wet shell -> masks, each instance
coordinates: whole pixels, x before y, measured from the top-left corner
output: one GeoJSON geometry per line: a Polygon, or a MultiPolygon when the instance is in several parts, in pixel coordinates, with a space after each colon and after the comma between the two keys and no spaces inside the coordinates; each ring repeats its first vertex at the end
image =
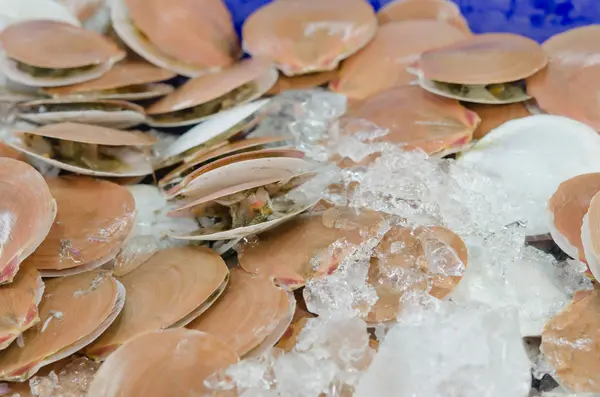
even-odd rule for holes
{"type": "Polygon", "coordinates": [[[35,124],[43,125],[69,122],[102,126],[112,128],[129,128],[144,123],[146,117],[143,108],[135,104],[124,101],[110,100],[89,100],[89,101],[74,99],[43,99],[24,103],[18,106],[19,112],[18,116],[22,119],[35,124]],[[68,106],[70,103],[74,108],[65,110],[45,110],[46,106],[58,105],[57,104],[68,106]],[[79,107],[84,107],[89,104],[90,109],[81,110],[79,107]],[[106,105],[108,109],[94,109],[94,107],[101,107],[106,105]],[[119,109],[110,109],[111,105],[119,109]]]}
{"type": "Polygon", "coordinates": [[[596,370],[598,362],[598,352],[597,347],[600,340],[600,290],[596,289],[581,299],[573,303],[546,324],[542,337],[541,349],[547,361],[556,372],[556,379],[562,387],[573,393],[600,393],[600,374],[596,370]]]}
{"type": "MultiPolygon", "coordinates": [[[[281,323],[285,323],[284,331],[292,319],[295,300],[290,294],[275,286],[268,277],[254,276],[240,269],[232,269],[231,278],[228,286],[219,301],[198,318],[188,325],[187,328],[205,332],[218,338],[242,357],[261,345],[271,334],[275,332],[281,323]]],[[[275,338],[274,344],[281,335],[275,338]]]]}
{"type": "Polygon", "coordinates": [[[44,284],[38,271],[30,266],[23,266],[10,285],[0,286],[0,350],[7,348],[19,335],[39,322],[38,309],[44,290],[44,284]]]}
{"type": "Polygon", "coordinates": [[[50,19],[67,23],[77,26],[81,26],[80,21],[63,5],[53,0],[3,0],[0,6],[0,14],[5,22],[14,23],[25,20],[50,19]]]}
{"type": "Polygon", "coordinates": [[[210,74],[191,79],[172,93],[163,98],[146,109],[149,125],[160,127],[172,127],[195,124],[214,115],[207,116],[185,120],[168,122],[153,119],[158,116],[194,107],[222,97],[237,88],[252,82],[256,84],[256,91],[249,97],[236,104],[238,105],[252,101],[260,97],[276,83],[277,73],[268,62],[256,59],[248,59],[218,73],[210,74]]]}
{"type": "Polygon", "coordinates": [[[440,227],[420,228],[414,231],[403,228],[393,228],[388,231],[376,249],[369,270],[369,282],[374,288],[379,298],[365,317],[367,321],[374,323],[389,321],[396,319],[401,310],[401,299],[406,290],[419,291],[426,291],[435,298],[442,299],[452,291],[460,281],[468,260],[467,248],[462,240],[450,230],[440,227]],[[399,249],[395,246],[404,247],[399,249]]]}
{"type": "Polygon", "coordinates": [[[14,344],[4,351],[0,359],[0,376],[1,380],[23,381],[35,374],[41,367],[63,359],[84,347],[97,337],[112,323],[119,313],[124,302],[124,290],[116,280],[106,273],[93,271],[73,276],[53,279],[46,282],[45,293],[39,308],[40,323],[23,334],[24,346],[20,347],[14,344]]]}
{"type": "Polygon", "coordinates": [[[538,105],[545,111],[552,114],[567,116],[587,124],[600,131],[600,122],[596,110],[599,101],[595,96],[599,86],[600,69],[594,60],[600,53],[600,44],[596,39],[600,33],[600,25],[584,26],[553,36],[541,45],[548,55],[549,59],[547,68],[527,80],[527,92],[536,99],[538,105]]]}
{"type": "Polygon", "coordinates": [[[19,269],[19,264],[35,251],[46,237],[56,216],[56,203],[43,177],[35,169],[24,162],[6,158],[0,158],[0,188],[1,196],[0,223],[1,227],[0,242],[0,284],[11,282],[19,269]]]}
{"type": "Polygon", "coordinates": [[[68,98],[105,99],[137,100],[153,98],[167,94],[172,91],[172,87],[165,84],[151,84],[171,79],[177,75],[173,72],[159,68],[145,62],[137,61],[125,61],[116,64],[113,68],[99,78],[85,82],[68,86],[44,89],[44,93],[56,98],[68,98]],[[109,91],[131,86],[144,86],[146,90],[141,92],[123,93],[112,93],[109,91]]]}
{"type": "Polygon", "coordinates": [[[548,59],[543,49],[534,41],[525,37],[507,33],[494,33],[477,35],[442,48],[428,51],[421,55],[418,62],[419,73],[426,79],[449,83],[475,85],[481,85],[512,82],[527,78],[546,66],[548,59]]]}
{"type": "Polygon", "coordinates": [[[135,208],[134,200],[127,188],[105,181],[73,176],[66,176],[47,180],[51,192],[58,204],[58,212],[55,222],[46,239],[28,259],[26,263],[38,269],[44,277],[69,275],[87,271],[102,265],[111,260],[116,256],[125,240],[133,228],[135,208]]]}
{"type": "Polygon", "coordinates": [[[187,197],[202,197],[227,188],[250,182],[274,178],[284,179],[302,173],[310,164],[303,159],[304,153],[298,150],[290,149],[267,149],[258,151],[234,155],[218,160],[196,170],[184,178],[179,185],[167,192],[167,199],[173,198],[179,195],[187,197]]]}
{"type": "Polygon", "coordinates": [[[127,301],[119,318],[102,336],[88,347],[85,352],[89,357],[96,359],[104,359],[121,345],[145,333],[167,328],[184,326],[201,314],[217,299],[225,288],[229,277],[229,272],[222,258],[207,248],[190,246],[167,249],[157,252],[146,263],[119,279],[127,291],[127,301]]]}
{"type": "Polygon", "coordinates": [[[175,3],[167,0],[117,0],[112,2],[111,17],[114,28],[122,40],[137,53],[156,66],[174,71],[185,76],[192,77],[207,73],[213,73],[232,65],[241,55],[237,36],[228,10],[222,0],[186,0],[175,3]]]}
{"type": "Polygon", "coordinates": [[[360,244],[365,238],[361,234],[370,235],[376,232],[379,227],[385,220],[380,214],[367,212],[359,213],[354,212],[350,209],[331,209],[321,213],[310,213],[296,218],[262,234],[258,244],[249,244],[242,246],[238,254],[239,265],[245,270],[251,273],[274,278],[276,283],[286,289],[296,289],[302,287],[308,279],[322,277],[336,270],[351,244],[360,244]],[[349,244],[330,251],[330,245],[342,238],[349,244]]]}
{"type": "Polygon", "coordinates": [[[276,95],[285,91],[307,89],[322,86],[328,83],[332,80],[336,78],[338,74],[338,70],[334,70],[330,71],[320,72],[290,77],[280,74],[276,83],[266,94],[269,95],[276,95]]]}
{"type": "Polygon", "coordinates": [[[218,144],[215,149],[210,150],[210,148],[198,151],[188,157],[186,162],[172,171],[159,181],[159,186],[165,186],[170,183],[174,183],[178,178],[184,174],[189,174],[193,171],[200,168],[209,163],[237,154],[267,149],[273,146],[279,147],[283,146],[287,148],[284,143],[288,140],[284,137],[259,137],[257,138],[249,138],[224,145],[218,144]]]}
{"type": "Polygon", "coordinates": [[[581,238],[587,263],[590,270],[596,280],[600,279],[600,194],[597,193],[591,200],[587,213],[584,217],[581,232],[581,238]]]}
{"type": "Polygon", "coordinates": [[[556,191],[549,200],[547,208],[549,212],[549,224],[552,237],[558,246],[566,253],[573,258],[585,261],[584,251],[581,238],[583,219],[587,212],[592,199],[600,190],[600,173],[591,173],[577,176],[561,183],[556,191]]]}
{"type": "Polygon", "coordinates": [[[343,94],[353,99],[363,99],[377,92],[399,85],[408,84],[416,80],[415,76],[407,71],[407,67],[417,60],[420,54],[425,51],[451,44],[459,41],[467,37],[465,33],[443,22],[431,20],[416,20],[390,23],[380,27],[375,37],[366,47],[343,62],[338,77],[330,85],[330,89],[343,94]]]}
{"type": "Polygon", "coordinates": [[[407,151],[419,148],[430,154],[445,152],[457,151],[471,141],[473,133],[480,121],[479,116],[475,113],[461,106],[458,101],[439,97],[426,92],[416,86],[402,86],[383,91],[351,106],[347,112],[340,120],[341,125],[345,127],[345,133],[359,132],[364,126],[364,119],[384,129],[389,129],[388,133],[376,139],[376,141],[402,144],[407,151]]]}
{"type": "Polygon", "coordinates": [[[179,396],[192,395],[203,396],[210,391],[204,384],[208,377],[218,371],[224,370],[231,365],[237,363],[239,359],[233,350],[213,336],[197,331],[182,329],[150,332],[127,343],[108,358],[97,373],[90,386],[87,397],[135,397],[139,396],[152,397],[179,396]]]}
{"type": "Polygon", "coordinates": [[[496,128],[508,121],[529,116],[531,114],[527,108],[523,103],[519,103],[500,105],[490,105],[469,103],[465,103],[464,106],[476,113],[480,117],[481,122],[475,131],[472,139],[480,139],[496,128]]]}
{"type": "Polygon", "coordinates": [[[326,2],[315,0],[287,0],[269,3],[256,11],[245,21],[242,32],[244,50],[254,56],[263,56],[274,61],[276,65],[285,75],[290,76],[335,69],[340,61],[364,47],[374,37],[377,27],[377,22],[372,7],[364,0],[330,0],[326,2]]]}
{"type": "Polygon", "coordinates": [[[276,345],[276,348],[280,349],[286,352],[290,352],[297,342],[297,339],[301,331],[311,318],[315,318],[317,316],[304,309],[297,305],[292,321],[285,333],[282,336],[276,345]]]}
{"type": "Polygon", "coordinates": [[[62,22],[50,20],[29,20],[12,25],[0,32],[0,42],[5,53],[0,60],[0,65],[9,78],[23,84],[34,86],[52,86],[72,84],[97,78],[110,69],[114,63],[124,58],[125,53],[108,39],[96,33],[62,22]],[[59,78],[40,78],[32,76],[18,69],[14,61],[37,67],[56,69],[85,67],[95,65],[92,69],[75,76],[59,78]]]}
{"type": "Polygon", "coordinates": [[[388,3],[380,9],[377,15],[380,24],[410,20],[434,20],[452,25],[457,28],[466,33],[471,33],[467,22],[461,14],[459,8],[455,3],[445,0],[397,0],[388,3]]]}

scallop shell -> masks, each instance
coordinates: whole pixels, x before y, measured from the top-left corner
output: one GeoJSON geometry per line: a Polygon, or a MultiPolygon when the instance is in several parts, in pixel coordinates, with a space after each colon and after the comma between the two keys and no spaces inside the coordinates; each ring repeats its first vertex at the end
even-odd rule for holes
{"type": "Polygon", "coordinates": [[[388,133],[376,139],[376,141],[400,144],[407,150],[421,149],[430,154],[441,152],[448,154],[453,150],[457,151],[470,142],[474,131],[478,126],[480,119],[475,113],[465,108],[457,101],[439,97],[426,92],[416,86],[401,86],[383,91],[350,106],[345,115],[340,118],[340,122],[344,129],[344,134],[350,134],[363,128],[363,120],[367,120],[383,129],[389,129],[388,133]]]}
{"type": "Polygon", "coordinates": [[[377,16],[380,24],[384,24],[392,22],[397,22],[411,20],[434,20],[451,25],[466,33],[471,33],[466,19],[462,16],[459,8],[455,3],[445,0],[397,0],[388,3],[378,11],[377,16]]]}
{"type": "Polygon", "coordinates": [[[97,78],[108,71],[113,64],[124,58],[125,54],[113,43],[101,35],[64,22],[49,20],[31,20],[17,23],[3,30],[0,34],[0,43],[4,50],[0,60],[0,67],[10,79],[29,86],[43,86],[47,87],[73,84],[97,78]],[[34,77],[18,69],[15,62],[16,61],[43,68],[73,68],[94,65],[97,66],[79,75],[63,78],[40,78],[34,77]]]}
{"type": "Polygon", "coordinates": [[[547,362],[555,371],[555,378],[563,388],[572,393],[600,393],[600,374],[594,370],[598,360],[597,346],[600,339],[600,290],[596,289],[572,304],[557,315],[546,324],[542,337],[541,350],[547,362]]]}
{"type": "Polygon", "coordinates": [[[94,359],[104,359],[118,347],[142,334],[166,328],[184,326],[205,311],[220,295],[225,288],[229,277],[229,272],[223,260],[208,248],[187,246],[168,249],[157,252],[144,264],[118,280],[123,284],[127,293],[127,300],[120,318],[98,339],[86,348],[85,354],[94,359]]]}
{"type": "Polygon", "coordinates": [[[43,125],[69,122],[95,125],[117,129],[122,128],[122,129],[129,128],[144,123],[146,118],[143,107],[125,101],[109,100],[95,100],[61,99],[43,99],[24,103],[19,106],[19,112],[18,116],[22,119],[35,124],[39,124],[43,125]],[[86,104],[93,106],[102,105],[117,106],[124,109],[120,110],[101,110],[97,109],[83,110],[78,110],[78,107],[87,105],[86,104]],[[55,111],[47,111],[43,110],[45,106],[55,104],[73,105],[73,110],[55,111]]]}
{"type": "Polygon", "coordinates": [[[148,117],[147,123],[154,127],[176,127],[195,124],[213,117],[223,111],[207,116],[187,120],[167,122],[154,119],[156,116],[194,107],[218,98],[243,85],[254,81],[257,89],[250,97],[236,104],[239,105],[244,104],[259,98],[273,86],[277,79],[277,72],[268,63],[250,58],[218,73],[201,76],[188,81],[182,86],[146,109],[148,117]]]}
{"type": "Polygon", "coordinates": [[[0,285],[11,282],[19,269],[20,263],[35,251],[45,238],[50,230],[56,214],[56,203],[43,177],[35,169],[24,162],[7,158],[0,158],[0,188],[1,196],[0,222],[2,226],[0,236],[0,262],[1,266],[0,279],[0,285]]]}
{"type": "Polygon", "coordinates": [[[370,5],[362,0],[330,0],[326,2],[315,0],[287,0],[283,2],[271,2],[258,9],[245,22],[242,29],[243,49],[253,56],[259,56],[274,60],[276,67],[286,75],[291,76],[335,69],[340,61],[364,47],[373,37],[377,29],[377,21],[370,5]]]}
{"type": "Polygon", "coordinates": [[[111,18],[114,29],[122,40],[135,52],[156,66],[167,69],[188,77],[194,77],[208,73],[214,73],[233,64],[241,55],[237,36],[234,29],[229,12],[221,0],[190,0],[180,1],[175,4],[165,0],[111,0],[111,18]]]}
{"type": "Polygon", "coordinates": [[[139,61],[124,61],[116,64],[107,73],[96,79],[81,83],[62,87],[48,88],[43,90],[44,93],[55,98],[102,99],[137,100],[149,99],[165,95],[172,92],[173,88],[166,84],[151,84],[171,79],[177,75],[173,72],[159,68],[145,62],[139,61]],[[131,86],[141,86],[144,85],[147,91],[128,93],[112,93],[103,91],[111,90],[131,86]]]}
{"type": "Polygon", "coordinates": [[[212,374],[237,363],[239,359],[233,350],[213,336],[197,331],[182,329],[150,332],[132,340],[124,345],[109,357],[100,368],[90,386],[87,397],[98,397],[137,396],[154,397],[194,395],[202,396],[209,392],[205,382],[212,374]],[[127,374],[126,378],[121,374],[127,374]]]}
{"type": "Polygon", "coordinates": [[[82,177],[68,176],[47,180],[51,192],[58,204],[58,212],[55,223],[44,241],[25,263],[38,269],[44,277],[52,277],[69,275],[87,271],[103,265],[115,257],[133,228],[135,208],[134,200],[128,189],[107,181],[97,180],[82,177]]]}
{"type": "Polygon", "coordinates": [[[39,322],[38,307],[44,291],[44,284],[39,272],[30,266],[23,266],[16,276],[11,284],[0,287],[0,302],[2,303],[0,307],[0,350],[6,349],[15,339],[25,331],[34,326],[39,322]]]}
{"type": "Polygon", "coordinates": [[[123,287],[107,273],[93,271],[73,276],[53,279],[46,282],[45,294],[39,307],[40,324],[23,334],[24,346],[20,347],[14,344],[4,351],[0,359],[0,376],[1,380],[23,381],[31,377],[42,367],[65,358],[84,347],[101,334],[115,319],[123,307],[125,295],[123,287]]]}
{"type": "Polygon", "coordinates": [[[415,76],[406,71],[407,67],[418,59],[419,55],[425,51],[445,46],[459,41],[467,37],[465,33],[443,22],[432,20],[411,20],[413,21],[395,22],[381,26],[373,40],[364,48],[344,61],[337,78],[329,84],[329,89],[344,94],[352,99],[363,99],[371,95],[397,85],[409,84],[415,80],[415,76]]]}
{"type": "Polygon", "coordinates": [[[312,73],[290,77],[280,73],[276,83],[266,93],[266,95],[276,95],[289,90],[300,90],[323,86],[336,78],[338,74],[337,68],[336,70],[312,73]]]}
{"type": "Polygon", "coordinates": [[[508,121],[529,116],[531,114],[526,105],[522,103],[518,103],[502,105],[487,105],[481,104],[465,103],[465,107],[477,113],[481,120],[481,122],[475,131],[473,137],[475,139],[481,139],[496,128],[508,121]]]}
{"type": "Polygon", "coordinates": [[[524,79],[531,76],[545,67],[548,61],[547,57],[544,51],[535,41],[518,35],[507,33],[494,33],[477,35],[439,49],[431,50],[421,54],[417,66],[421,75],[426,79],[449,83],[472,85],[481,85],[512,82],[524,79]]]}
{"type": "MultiPolygon", "coordinates": [[[[240,357],[244,357],[255,349],[260,348],[262,344],[284,324],[284,331],[288,326],[293,316],[295,305],[295,299],[292,295],[275,286],[269,278],[252,275],[240,269],[232,269],[229,285],[219,300],[197,319],[187,325],[188,329],[198,330],[217,337],[236,352],[240,357]]],[[[281,335],[276,335],[275,341],[268,348],[272,347],[281,335]]]]}
{"type": "Polygon", "coordinates": [[[596,194],[592,199],[586,214],[584,215],[581,231],[581,237],[583,249],[586,261],[592,274],[595,279],[600,279],[600,198],[600,194],[596,194]]]}

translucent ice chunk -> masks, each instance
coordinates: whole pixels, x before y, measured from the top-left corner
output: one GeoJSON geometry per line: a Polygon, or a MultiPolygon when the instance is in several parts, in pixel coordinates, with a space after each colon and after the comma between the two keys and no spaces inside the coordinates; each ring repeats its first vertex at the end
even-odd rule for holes
{"type": "Polygon", "coordinates": [[[378,353],[357,386],[356,397],[379,397],[400,396],[423,397],[526,397],[530,389],[530,364],[521,339],[515,313],[508,310],[496,310],[475,306],[461,306],[448,302],[442,302],[431,308],[414,308],[403,313],[398,324],[389,331],[384,342],[380,344],[378,353]]]}

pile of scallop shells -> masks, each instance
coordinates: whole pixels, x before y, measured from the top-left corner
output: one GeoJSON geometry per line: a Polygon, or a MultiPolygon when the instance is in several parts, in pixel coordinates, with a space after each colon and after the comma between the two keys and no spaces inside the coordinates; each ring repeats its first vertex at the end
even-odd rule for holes
{"type": "MultiPolygon", "coordinates": [[[[381,209],[358,206],[351,196],[361,190],[360,181],[326,179],[332,167],[348,177],[377,163],[389,147],[493,174],[519,212],[527,243],[585,265],[591,281],[600,276],[600,139],[599,26],[582,27],[557,35],[541,45],[523,36],[505,33],[474,34],[455,4],[447,0],[394,0],[375,13],[366,0],[276,0],[263,5],[244,22],[239,39],[224,0],[8,0],[0,2],[0,69],[4,80],[0,94],[2,133],[0,155],[0,375],[0,396],[164,397],[169,396],[248,396],[242,389],[216,390],[209,381],[242,360],[292,352],[303,327],[320,314],[312,311],[305,285],[341,274],[339,270],[364,244],[370,247],[363,283],[375,292],[374,302],[354,307],[370,342],[355,367],[366,370],[382,339],[375,330],[393,325],[404,308],[403,296],[420,292],[436,300],[447,300],[460,285],[472,253],[457,227],[405,219],[381,209]],[[313,148],[330,148],[317,159],[297,135],[268,123],[285,91],[315,89],[345,98],[348,110],[326,121],[326,134],[308,139],[313,148]],[[377,149],[362,156],[345,155],[332,137],[354,139],[377,149]],[[71,373],[80,375],[67,385],[71,373]]],[[[535,339],[555,381],[565,393],[600,393],[600,292],[589,290],[568,295],[569,304],[535,324],[521,324],[523,337],[535,339]]],[[[304,397],[350,397],[356,390],[347,385],[304,397]]]]}

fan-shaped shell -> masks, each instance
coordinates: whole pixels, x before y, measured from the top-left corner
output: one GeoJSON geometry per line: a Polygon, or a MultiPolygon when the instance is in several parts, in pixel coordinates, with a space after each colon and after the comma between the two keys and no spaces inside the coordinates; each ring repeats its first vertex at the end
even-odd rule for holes
{"type": "Polygon", "coordinates": [[[465,107],[476,113],[480,117],[481,121],[474,133],[473,139],[480,139],[492,131],[506,122],[512,120],[529,116],[531,114],[526,106],[522,103],[518,103],[499,105],[490,105],[469,103],[465,103],[465,107]]]}
{"type": "Polygon", "coordinates": [[[185,76],[192,77],[209,72],[214,72],[232,65],[241,55],[237,36],[228,9],[221,0],[186,0],[175,3],[165,0],[117,0],[112,2],[111,17],[114,28],[123,41],[138,54],[157,66],[174,71],[185,76]]]}
{"type": "Polygon", "coordinates": [[[127,291],[127,299],[124,309],[117,321],[97,340],[86,349],[86,355],[96,359],[105,358],[121,345],[145,333],[171,327],[184,326],[198,316],[216,300],[225,288],[229,275],[227,267],[221,257],[207,248],[186,246],[168,249],[157,252],[144,264],[119,279],[127,291]]]}
{"type": "Polygon", "coordinates": [[[373,94],[397,85],[409,84],[417,78],[407,71],[407,67],[417,60],[420,54],[425,51],[454,43],[468,37],[465,33],[446,23],[433,20],[411,20],[402,22],[394,22],[381,26],[374,38],[367,46],[343,62],[337,78],[330,83],[330,89],[336,92],[342,93],[353,99],[363,99],[373,94]]]}
{"type": "Polygon", "coordinates": [[[56,215],[56,203],[43,177],[35,169],[24,162],[7,158],[0,158],[0,284],[11,282],[19,269],[20,263],[28,257],[42,242],[49,232],[56,215]]]}
{"type": "Polygon", "coordinates": [[[0,359],[0,379],[23,381],[35,374],[41,367],[57,361],[74,353],[95,339],[115,319],[122,307],[124,296],[117,281],[108,274],[94,271],[72,276],[53,279],[46,282],[45,293],[39,308],[40,323],[23,334],[24,346],[20,347],[14,344],[4,351],[0,359]]]}
{"type": "Polygon", "coordinates": [[[288,76],[335,69],[340,61],[362,48],[373,38],[377,28],[377,23],[372,7],[364,0],[332,0],[325,2],[317,0],[287,0],[268,3],[253,13],[244,24],[242,32],[244,50],[254,56],[262,56],[274,60],[278,69],[288,76]]]}
{"type": "Polygon", "coordinates": [[[447,46],[425,52],[420,57],[417,65],[420,73],[425,79],[449,83],[473,85],[482,85],[498,83],[505,83],[524,79],[534,74],[546,66],[548,59],[543,49],[534,41],[525,37],[507,33],[494,33],[477,35],[447,46]]]}
{"type": "Polygon", "coordinates": [[[26,263],[40,270],[45,277],[79,273],[102,265],[114,258],[133,228],[135,208],[134,200],[128,189],[110,182],[81,177],[67,176],[47,180],[51,192],[58,204],[58,212],[55,222],[46,239],[28,259],[26,263]]]}
{"type": "Polygon", "coordinates": [[[461,14],[458,6],[453,2],[446,0],[397,0],[388,3],[378,11],[377,16],[380,24],[410,20],[434,20],[448,24],[453,26],[460,30],[470,34],[470,30],[467,22],[461,14]]]}
{"type": "Polygon", "coordinates": [[[470,142],[474,131],[480,120],[477,114],[461,106],[458,101],[439,97],[426,92],[416,86],[402,86],[383,91],[352,105],[340,120],[344,133],[349,134],[356,132],[362,128],[364,119],[384,129],[388,129],[388,133],[376,139],[376,141],[400,144],[407,150],[419,148],[430,154],[452,149],[456,150],[470,142]]]}
{"type": "Polygon", "coordinates": [[[232,269],[229,284],[222,296],[216,303],[198,318],[188,325],[187,328],[204,332],[215,336],[235,351],[240,356],[244,356],[257,347],[274,332],[282,322],[286,322],[284,329],[285,330],[292,318],[294,312],[293,307],[294,298],[283,290],[275,286],[270,278],[252,275],[240,269],[232,269]]]}
{"type": "Polygon", "coordinates": [[[38,309],[44,290],[44,284],[39,272],[30,266],[23,266],[10,285],[0,286],[0,350],[7,348],[18,336],[39,322],[38,309]]]}
{"type": "Polygon", "coordinates": [[[233,350],[213,336],[198,331],[183,329],[174,329],[147,333],[125,344],[108,358],[97,373],[90,386],[88,393],[88,397],[132,397],[137,396],[154,397],[194,395],[202,396],[210,391],[205,384],[208,377],[217,371],[224,370],[231,365],[237,363],[239,359],[233,350]]]}

